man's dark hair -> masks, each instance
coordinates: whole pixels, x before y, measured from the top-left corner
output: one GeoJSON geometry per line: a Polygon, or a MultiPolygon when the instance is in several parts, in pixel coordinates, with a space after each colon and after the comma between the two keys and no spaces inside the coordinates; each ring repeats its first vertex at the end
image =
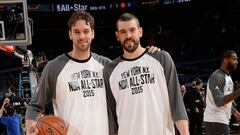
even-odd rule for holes
{"type": "Polygon", "coordinates": [[[199,85],[204,82],[199,78],[196,78],[195,81],[196,81],[196,85],[199,85]]]}
{"type": "Polygon", "coordinates": [[[228,50],[224,51],[224,52],[221,57],[220,60],[221,64],[225,58],[227,59],[232,57],[234,53],[235,55],[236,53],[232,50],[228,50]]]}
{"type": "Polygon", "coordinates": [[[138,19],[134,14],[130,13],[125,13],[121,15],[120,15],[117,20],[116,24],[116,28],[118,31],[118,22],[121,21],[128,21],[134,19],[136,22],[139,28],[140,26],[140,24],[138,19]]]}
{"type": "Polygon", "coordinates": [[[90,24],[91,29],[93,30],[94,28],[94,20],[93,16],[89,13],[85,11],[78,11],[74,13],[73,13],[71,17],[69,18],[68,23],[68,27],[70,31],[73,25],[74,26],[77,21],[81,20],[85,20],[86,22],[86,24],[90,24]]]}

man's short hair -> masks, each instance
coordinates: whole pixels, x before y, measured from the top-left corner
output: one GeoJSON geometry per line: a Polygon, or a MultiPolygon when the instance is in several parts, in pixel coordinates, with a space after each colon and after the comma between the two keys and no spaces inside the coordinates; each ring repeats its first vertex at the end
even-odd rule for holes
{"type": "Polygon", "coordinates": [[[199,78],[196,78],[195,81],[196,81],[196,85],[199,85],[204,82],[199,78]]]}
{"type": "Polygon", "coordinates": [[[222,63],[225,58],[228,59],[232,57],[234,53],[235,54],[237,53],[232,50],[225,50],[222,55],[220,59],[221,63],[222,63]]]}

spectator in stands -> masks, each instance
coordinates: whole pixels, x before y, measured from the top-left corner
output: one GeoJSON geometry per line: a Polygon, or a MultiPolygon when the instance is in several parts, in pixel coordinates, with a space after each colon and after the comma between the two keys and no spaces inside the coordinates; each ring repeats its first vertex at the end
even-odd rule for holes
{"type": "Polygon", "coordinates": [[[5,98],[2,106],[0,110],[0,122],[6,126],[7,131],[7,135],[21,135],[20,128],[20,117],[15,113],[15,109],[13,105],[11,104],[9,99],[7,98],[5,98]]]}
{"type": "Polygon", "coordinates": [[[10,84],[8,86],[8,93],[6,93],[6,97],[10,99],[10,103],[13,104],[14,108],[15,107],[17,115],[18,114],[24,115],[26,107],[27,107],[27,103],[20,97],[18,95],[18,91],[16,87],[14,85],[10,84]]]}
{"type": "Polygon", "coordinates": [[[183,83],[180,87],[181,92],[183,97],[185,96],[186,92],[186,87],[183,83]]]}
{"type": "Polygon", "coordinates": [[[18,95],[18,91],[16,87],[12,84],[8,82],[7,84],[8,86],[8,93],[6,93],[6,97],[10,100],[10,102],[14,107],[17,115],[18,114],[20,118],[20,124],[21,132],[23,135],[24,131],[22,123],[22,120],[25,114],[26,109],[27,105],[27,103],[19,96],[18,95]]]}
{"type": "Polygon", "coordinates": [[[190,130],[190,134],[197,135],[202,135],[202,130],[203,114],[205,106],[205,103],[203,99],[201,94],[201,90],[203,87],[203,81],[199,78],[198,78],[194,80],[195,84],[195,87],[190,88],[187,93],[185,97],[184,96],[185,106],[186,106],[189,113],[190,127],[189,125],[190,130]]]}
{"type": "Polygon", "coordinates": [[[196,84],[196,80],[193,80],[191,83],[192,88],[195,88],[196,84]]]}

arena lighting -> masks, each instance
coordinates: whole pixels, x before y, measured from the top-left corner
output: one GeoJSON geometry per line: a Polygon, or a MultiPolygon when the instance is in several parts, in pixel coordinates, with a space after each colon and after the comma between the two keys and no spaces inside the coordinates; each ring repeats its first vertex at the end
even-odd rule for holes
{"type": "Polygon", "coordinates": [[[121,9],[122,8],[126,8],[126,4],[127,3],[123,2],[121,3],[120,4],[121,9]]]}
{"type": "Polygon", "coordinates": [[[159,2],[159,0],[154,0],[156,1],[142,1],[142,5],[154,4],[158,4],[159,2]]]}
{"type": "Polygon", "coordinates": [[[116,2],[115,7],[118,8],[119,6],[118,2],[117,4],[116,2]]]}
{"type": "Polygon", "coordinates": [[[8,45],[19,46],[23,46],[30,45],[31,43],[31,35],[29,22],[27,9],[27,5],[26,0],[0,0],[0,46],[8,45]]]}
{"type": "Polygon", "coordinates": [[[127,2],[127,7],[130,8],[132,7],[132,3],[131,2],[127,2]]]}

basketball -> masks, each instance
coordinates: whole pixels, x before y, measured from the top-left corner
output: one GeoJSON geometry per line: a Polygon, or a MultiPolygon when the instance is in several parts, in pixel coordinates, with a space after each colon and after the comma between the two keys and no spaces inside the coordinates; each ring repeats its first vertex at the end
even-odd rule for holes
{"type": "Polygon", "coordinates": [[[64,120],[63,120],[60,118],[54,115],[46,115],[42,117],[38,120],[36,127],[38,128],[38,131],[39,129],[38,135],[66,135],[67,133],[67,128],[65,124],[64,120]]]}

